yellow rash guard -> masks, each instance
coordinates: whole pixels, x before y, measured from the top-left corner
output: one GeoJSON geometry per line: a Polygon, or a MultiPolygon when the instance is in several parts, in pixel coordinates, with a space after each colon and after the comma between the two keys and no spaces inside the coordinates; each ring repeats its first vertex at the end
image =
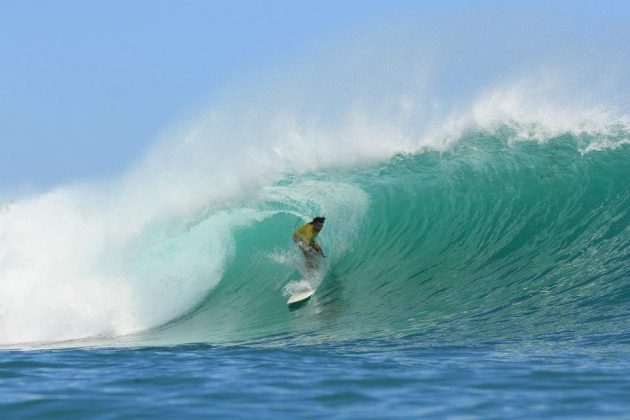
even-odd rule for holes
{"type": "Polygon", "coordinates": [[[293,234],[294,241],[299,241],[309,245],[315,244],[315,239],[318,235],[319,232],[315,232],[312,224],[308,223],[295,230],[293,234]]]}

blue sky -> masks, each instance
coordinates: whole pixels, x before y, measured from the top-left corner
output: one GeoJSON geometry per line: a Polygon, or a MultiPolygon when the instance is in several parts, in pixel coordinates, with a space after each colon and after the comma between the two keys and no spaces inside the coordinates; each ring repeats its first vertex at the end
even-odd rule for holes
{"type": "MultiPolygon", "coordinates": [[[[212,102],[225,87],[298,61],[321,48],[370,27],[398,19],[417,20],[419,26],[440,22],[483,22],[491,14],[498,23],[504,15],[525,28],[532,24],[532,37],[540,44],[553,43],[557,33],[584,45],[594,39],[592,48],[630,42],[629,7],[623,2],[455,2],[445,6],[437,2],[405,1],[216,1],[156,0],[120,1],[23,1],[1,0],[0,8],[0,191],[38,190],[79,179],[108,177],[120,173],[137,161],[163,129],[212,102]]],[[[466,29],[474,33],[474,24],[466,29]]]]}
{"type": "Polygon", "coordinates": [[[375,12],[369,6],[356,13],[350,5],[336,6],[334,1],[292,7],[289,2],[243,1],[237,2],[189,1],[151,1],[110,2],[20,1],[0,3],[0,136],[3,152],[0,158],[0,185],[6,188],[16,184],[50,185],[87,176],[105,176],[121,171],[138,157],[161,129],[201,102],[211,101],[213,94],[223,85],[281,60],[291,60],[302,53],[315,38],[375,12]]]}

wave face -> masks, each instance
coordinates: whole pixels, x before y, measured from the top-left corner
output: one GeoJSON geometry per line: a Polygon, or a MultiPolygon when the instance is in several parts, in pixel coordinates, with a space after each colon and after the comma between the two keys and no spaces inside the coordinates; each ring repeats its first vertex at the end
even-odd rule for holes
{"type": "Polygon", "coordinates": [[[604,133],[586,132],[523,139],[513,124],[502,124],[491,130],[470,131],[442,151],[425,149],[351,167],[334,164],[317,170],[285,172],[270,183],[265,178],[236,199],[224,195],[189,212],[163,211],[156,218],[137,201],[121,200],[135,190],[129,180],[109,196],[99,189],[98,201],[83,188],[63,189],[5,206],[0,214],[4,245],[1,261],[3,281],[2,344],[70,342],[116,345],[241,342],[278,338],[300,341],[418,335],[431,342],[484,342],[503,339],[626,340],[630,294],[630,149],[627,130],[622,126],[604,133]],[[308,274],[289,237],[296,225],[317,214],[328,217],[320,241],[328,256],[315,276],[308,274]],[[298,311],[289,311],[286,305],[286,290],[307,283],[318,289],[314,297],[298,311]]]}
{"type": "Polygon", "coordinates": [[[598,139],[589,135],[564,135],[541,142],[508,142],[508,128],[503,133],[470,135],[450,151],[397,155],[387,162],[353,170],[328,170],[305,176],[287,178],[263,190],[246,211],[256,214],[255,221],[233,230],[233,251],[219,284],[189,313],[155,330],[134,337],[132,341],[182,342],[187,341],[243,341],[274,337],[299,340],[358,339],[380,336],[418,335],[431,342],[485,342],[504,339],[530,340],[617,341],[627,336],[630,283],[630,146],[622,144],[597,151],[582,153],[598,139]],[[328,219],[320,240],[328,255],[316,296],[297,312],[287,310],[282,287],[303,277],[302,261],[291,246],[289,236],[301,215],[324,214],[328,219]]]}

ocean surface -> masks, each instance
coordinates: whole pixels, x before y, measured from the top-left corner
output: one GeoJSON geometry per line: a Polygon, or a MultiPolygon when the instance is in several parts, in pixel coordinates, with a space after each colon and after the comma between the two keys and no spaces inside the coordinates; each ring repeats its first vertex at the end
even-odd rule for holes
{"type": "Polygon", "coordinates": [[[315,170],[283,172],[235,198],[222,196],[191,211],[163,212],[148,219],[137,218],[134,206],[111,199],[104,204],[81,189],[63,189],[6,204],[1,211],[3,303],[0,312],[0,405],[3,417],[182,416],[387,418],[391,417],[523,418],[542,417],[628,418],[630,387],[630,135],[622,125],[605,130],[524,137],[508,123],[491,130],[469,131],[441,151],[425,148],[350,165],[331,164],[315,170]],[[315,272],[308,272],[291,241],[291,231],[300,224],[319,214],[328,218],[319,239],[326,254],[315,272]],[[298,308],[286,307],[287,294],[305,287],[316,288],[315,296],[298,308]],[[57,219],[68,213],[62,228],[39,229],[34,213],[57,219]],[[118,211],[129,215],[121,225],[118,211]]]}

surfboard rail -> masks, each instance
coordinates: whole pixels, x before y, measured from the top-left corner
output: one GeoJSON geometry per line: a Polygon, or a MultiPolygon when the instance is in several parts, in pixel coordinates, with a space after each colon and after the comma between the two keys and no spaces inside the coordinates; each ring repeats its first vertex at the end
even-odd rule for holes
{"type": "Polygon", "coordinates": [[[296,304],[304,301],[310,298],[315,292],[315,290],[310,289],[312,290],[303,291],[305,292],[296,293],[289,297],[287,304],[290,305],[296,304]]]}

